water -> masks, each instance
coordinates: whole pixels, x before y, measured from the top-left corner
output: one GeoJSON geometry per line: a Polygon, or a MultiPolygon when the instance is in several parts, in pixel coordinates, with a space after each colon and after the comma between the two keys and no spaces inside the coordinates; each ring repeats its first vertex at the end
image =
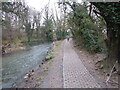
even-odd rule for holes
{"type": "Polygon", "coordinates": [[[51,45],[52,44],[43,44],[41,45],[33,46],[28,50],[21,51],[14,53],[6,55],[2,57],[2,81],[3,79],[2,87],[5,88],[11,88],[13,85],[14,84],[19,81],[20,81],[20,78],[24,76],[23,75],[27,74],[25,73],[27,72],[37,65],[40,64],[46,55],[48,50],[50,49],[51,45]]]}

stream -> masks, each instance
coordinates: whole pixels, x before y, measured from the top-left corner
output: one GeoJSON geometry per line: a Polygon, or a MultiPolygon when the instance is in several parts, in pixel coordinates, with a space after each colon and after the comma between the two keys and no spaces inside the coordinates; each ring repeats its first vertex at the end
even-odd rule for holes
{"type": "Polygon", "coordinates": [[[33,68],[37,66],[39,64],[40,64],[47,54],[47,50],[48,52],[49,50],[52,46],[52,44],[48,43],[47,44],[43,44],[35,46],[31,46],[30,49],[21,51],[19,51],[9,54],[3,56],[2,59],[2,68],[0,68],[1,71],[2,69],[2,88],[10,88],[16,83],[20,81],[23,76],[33,68]]]}

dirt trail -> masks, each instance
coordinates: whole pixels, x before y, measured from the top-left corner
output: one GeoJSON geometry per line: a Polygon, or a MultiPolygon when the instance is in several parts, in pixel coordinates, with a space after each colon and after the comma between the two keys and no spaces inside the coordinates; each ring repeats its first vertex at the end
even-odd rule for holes
{"type": "Polygon", "coordinates": [[[56,47],[55,50],[54,54],[55,58],[51,61],[53,61],[50,68],[49,69],[47,77],[43,80],[43,84],[38,88],[63,88],[63,42],[59,43],[61,45],[57,45],[57,47],[55,46],[56,47]]]}

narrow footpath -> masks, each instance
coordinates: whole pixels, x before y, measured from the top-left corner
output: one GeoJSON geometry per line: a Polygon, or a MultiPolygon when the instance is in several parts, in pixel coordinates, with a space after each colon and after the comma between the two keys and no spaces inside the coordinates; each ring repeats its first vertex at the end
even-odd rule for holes
{"type": "Polygon", "coordinates": [[[50,67],[47,73],[48,73],[48,74],[43,81],[43,84],[38,87],[39,88],[63,88],[63,48],[64,44],[63,46],[63,41],[57,41],[53,48],[54,48],[54,52],[55,58],[52,59],[52,62],[50,66],[48,67],[50,67]]]}
{"type": "Polygon", "coordinates": [[[73,48],[70,42],[69,44],[69,41],[65,40],[64,40],[64,45],[63,49],[64,47],[63,66],[63,81],[64,85],[63,83],[63,88],[100,88],[100,86],[96,81],[92,75],[91,75],[82,62],[79,58],[77,54],[73,48]]]}

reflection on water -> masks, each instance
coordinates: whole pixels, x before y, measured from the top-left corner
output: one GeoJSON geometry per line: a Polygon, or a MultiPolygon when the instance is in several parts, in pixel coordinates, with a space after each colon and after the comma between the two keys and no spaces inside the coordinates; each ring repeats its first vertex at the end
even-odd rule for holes
{"type": "Polygon", "coordinates": [[[2,82],[3,80],[2,87],[4,88],[8,88],[12,87],[12,86],[15,82],[20,81],[20,78],[27,72],[40,63],[47,53],[48,49],[49,50],[51,46],[51,44],[41,44],[43,45],[33,46],[28,50],[20,51],[15,53],[9,54],[6,55],[2,57],[2,69],[1,68],[0,70],[2,70],[2,79],[3,79],[2,82]]]}

